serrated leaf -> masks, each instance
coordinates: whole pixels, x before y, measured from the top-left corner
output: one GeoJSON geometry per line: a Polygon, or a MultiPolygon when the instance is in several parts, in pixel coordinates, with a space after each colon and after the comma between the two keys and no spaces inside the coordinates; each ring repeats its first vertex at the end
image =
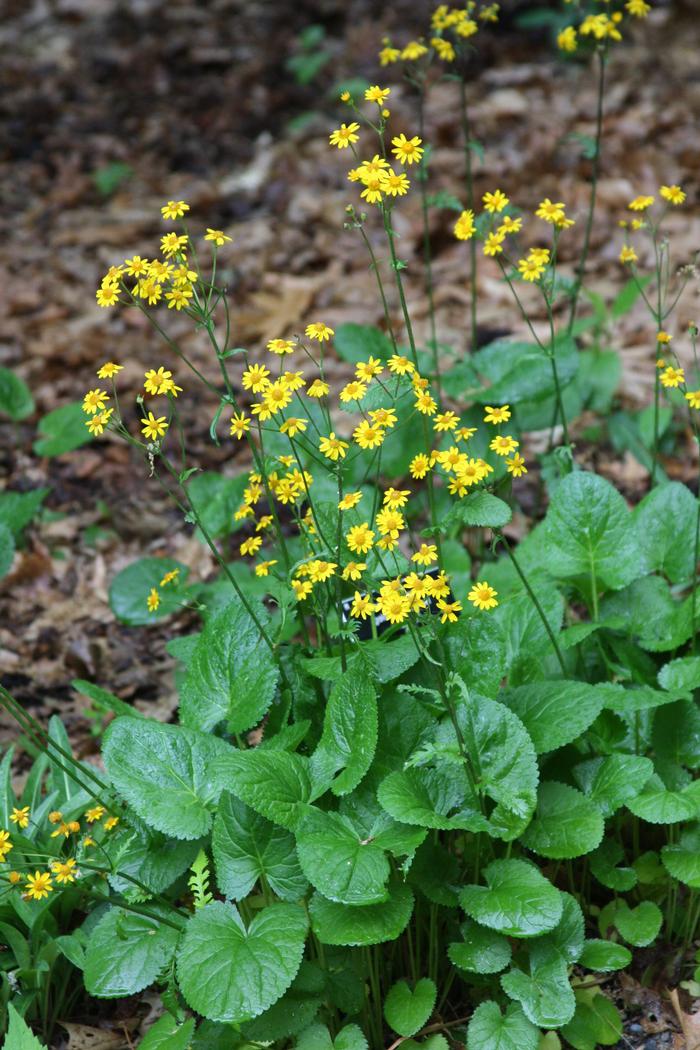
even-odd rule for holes
{"type": "MultiPolygon", "coordinates": [[[[279,678],[279,666],[252,617],[240,600],[232,602],[207,622],[195,645],[181,690],[180,713],[182,723],[203,731],[211,731],[219,722],[225,722],[229,733],[242,733],[254,727],[266,713],[274,698],[279,678]]],[[[259,621],[267,625],[268,616],[260,605],[256,610],[259,621]]]]}
{"type": "Polygon", "coordinates": [[[303,960],[299,971],[288,991],[269,1008],[253,1020],[245,1023],[242,1029],[244,1037],[255,1043],[270,1043],[295,1035],[308,1027],[313,1020],[323,1000],[325,990],[324,973],[317,967],[303,960]]]}
{"type": "Polygon", "coordinates": [[[290,832],[273,824],[228,793],[224,793],[220,801],[213,828],[212,849],[216,872],[216,880],[220,890],[228,899],[237,900],[246,898],[259,878],[264,877],[273,892],[284,900],[297,901],[305,894],[308,884],[299,865],[294,839],[290,832]]]}
{"type": "Polygon", "coordinates": [[[372,682],[357,671],[348,674],[333,685],[325,711],[323,733],[317,749],[311,760],[313,772],[321,780],[328,780],[333,794],[345,795],[358,786],[368,770],[375,752],[378,734],[378,719],[376,695],[372,682]]]}
{"type": "Polygon", "coordinates": [[[389,887],[390,897],[386,902],[352,908],[329,901],[316,892],[309,903],[309,911],[313,931],[324,945],[365,946],[394,940],[402,933],[409,921],[413,909],[414,897],[409,887],[401,883],[395,883],[389,887]]]}
{"type": "Polygon", "coordinates": [[[697,780],[678,790],[667,789],[659,777],[654,775],[647,782],[642,793],[627,803],[627,807],[633,814],[650,823],[659,824],[673,824],[700,816],[700,780],[697,780]]]}
{"type": "Polygon", "coordinates": [[[586,940],[579,961],[580,965],[594,972],[609,972],[626,968],[632,960],[632,954],[626,947],[615,942],[599,939],[586,940]]]}
{"type": "Polygon", "coordinates": [[[105,765],[115,788],[145,823],[159,831],[178,839],[196,839],[207,833],[211,826],[211,809],[218,800],[224,785],[223,776],[217,770],[216,761],[234,750],[220,739],[182,727],[119,716],[105,733],[103,752],[105,765]]]}
{"type": "Polygon", "coordinates": [[[575,1015],[572,1019],[562,1030],[563,1035],[575,1050],[595,1050],[599,1047],[617,1045],[622,1035],[622,1018],[613,1003],[602,994],[596,994],[584,1000],[580,999],[577,1003],[575,1015]]]}
{"type": "Polygon", "coordinates": [[[299,969],[303,954],[307,928],[304,910],[293,904],[276,903],[263,908],[246,928],[234,905],[216,901],[198,910],[188,923],[177,957],[178,982],[183,995],[191,1008],[211,1020],[239,1024],[258,1016],[280,998],[291,984],[299,969]]]}
{"type": "Polygon", "coordinates": [[[698,502],[686,486],[678,482],[670,482],[655,487],[642,499],[633,512],[633,518],[643,559],[648,571],[662,571],[673,584],[681,582],[692,576],[694,543],[698,506],[698,502]]]}
{"type": "Polygon", "coordinates": [[[650,652],[666,652],[676,649],[691,637],[692,631],[692,595],[688,596],[684,601],[678,601],[665,580],[657,576],[647,576],[632,583],[629,587],[605,598],[601,605],[601,616],[605,619],[618,618],[618,629],[622,627],[641,648],[650,652]]]}
{"type": "Polygon", "coordinates": [[[555,489],[545,521],[546,536],[549,542],[547,569],[553,576],[564,579],[578,576],[595,577],[597,587],[616,590],[626,586],[643,573],[638,542],[625,501],[616,489],[604,478],[582,471],[575,471],[562,479],[555,489]]]}
{"type": "Polygon", "coordinates": [[[639,756],[620,753],[592,759],[577,765],[573,770],[574,777],[582,791],[600,808],[604,818],[612,816],[614,812],[641,792],[646,782],[654,772],[652,760],[639,756]]]}
{"type": "Polygon", "coordinates": [[[227,754],[217,766],[217,775],[223,779],[229,791],[261,815],[276,824],[293,831],[306,810],[306,805],[311,799],[312,791],[309,770],[309,760],[302,756],[284,751],[251,749],[227,754]]]}
{"type": "MultiPolygon", "coordinates": [[[[232,478],[213,472],[202,472],[191,478],[187,486],[188,495],[204,527],[211,536],[218,538],[225,536],[240,528],[243,523],[235,520],[234,514],[240,507],[243,500],[243,493],[248,483],[248,476],[244,473],[232,478]]],[[[197,534],[203,541],[203,536],[198,528],[197,534]]]]}
{"type": "Polygon", "coordinates": [[[563,910],[561,918],[555,929],[532,942],[532,950],[537,949],[541,956],[552,954],[556,954],[568,965],[572,965],[578,961],[584,946],[584,919],[581,907],[576,899],[570,894],[562,891],[563,910]]]}
{"type": "Polygon", "coordinates": [[[7,1006],[9,1024],[6,1038],[3,1044],[3,1050],[47,1050],[44,1044],[39,1041],[11,1002],[7,1006]]]}
{"type": "Polygon", "coordinates": [[[508,965],[511,959],[511,947],[506,937],[469,919],[460,926],[463,941],[449,943],[447,954],[454,966],[465,971],[486,974],[498,973],[508,965]]]}
{"type": "Polygon", "coordinates": [[[700,709],[693,699],[677,701],[666,708],[661,716],[655,718],[652,735],[652,744],[658,760],[669,762],[692,769],[700,768],[700,709]]]}
{"type": "Polygon", "coordinates": [[[390,866],[384,850],[373,841],[359,834],[349,818],[340,814],[312,809],[303,817],[296,831],[297,851],[302,870],[314,887],[328,900],[351,905],[366,905],[379,903],[388,899],[386,884],[390,874],[390,866]]]}
{"type": "Polygon", "coordinates": [[[450,658],[451,665],[469,689],[473,689],[485,697],[494,698],[498,695],[501,682],[507,673],[506,650],[506,639],[500,623],[492,616],[482,616],[470,617],[463,614],[455,624],[451,624],[444,638],[444,644],[450,658]]]}
{"type": "Polygon", "coordinates": [[[523,685],[504,694],[503,701],[521,720],[531,738],[537,753],[542,754],[555,750],[576,739],[594,722],[603,707],[604,697],[596,687],[582,682],[562,680],[548,682],[544,681],[523,685]]]}
{"type": "Polygon", "coordinates": [[[407,1037],[416,1033],[426,1024],[431,1015],[435,1005],[437,994],[435,983],[427,978],[422,978],[411,988],[406,981],[398,981],[389,990],[384,1003],[384,1015],[388,1025],[399,1035],[407,1037]]]}
{"type": "Polygon", "coordinates": [[[659,907],[651,901],[643,901],[632,909],[623,901],[618,901],[614,916],[614,925],[625,940],[637,947],[643,947],[653,942],[659,932],[664,917],[659,907]]]}
{"type": "Polygon", "coordinates": [[[555,782],[544,782],[540,785],[535,815],[522,837],[523,845],[542,856],[554,859],[568,859],[589,853],[598,846],[603,836],[604,822],[600,809],[582,793],[567,785],[555,782]]]}
{"type": "Polygon", "coordinates": [[[664,845],[661,850],[661,858],[664,866],[671,876],[693,889],[700,889],[700,828],[697,824],[683,830],[677,843],[664,845]]]}
{"type": "Polygon", "coordinates": [[[454,504],[440,525],[441,531],[447,532],[456,527],[489,527],[495,529],[500,529],[510,522],[512,515],[511,508],[502,500],[485,491],[475,491],[467,495],[454,504]]]}
{"type": "Polygon", "coordinates": [[[0,492],[0,523],[8,528],[16,541],[20,541],[22,531],[38,512],[49,491],[49,487],[44,487],[25,492],[6,491],[0,492]]]}
{"type": "Polygon", "coordinates": [[[618,867],[619,863],[623,858],[624,852],[621,843],[616,839],[610,838],[604,840],[598,848],[590,854],[588,859],[591,871],[594,876],[600,883],[608,888],[618,891],[627,891],[633,888],[637,882],[637,875],[633,867],[618,867]]]}
{"type": "Polygon", "coordinates": [[[110,909],[91,930],[87,942],[84,973],[85,985],[89,994],[102,998],[117,998],[136,994],[155,981],[158,975],[171,961],[180,935],[178,930],[145,916],[131,913],[117,907],[110,909]]]}
{"type": "Polygon", "coordinates": [[[567,964],[561,957],[545,951],[541,956],[533,950],[530,955],[530,972],[526,973],[518,969],[514,969],[501,976],[501,984],[506,994],[520,1003],[526,1016],[533,1024],[546,1028],[558,1028],[570,1021],[575,1011],[575,999],[569,982],[567,964]]]}
{"type": "Polygon", "coordinates": [[[144,826],[133,830],[129,828],[106,841],[104,847],[112,860],[114,874],[109,874],[109,883],[114,891],[124,894],[134,890],[134,884],[126,876],[137,879],[154,893],[160,893],[167,888],[188,869],[198,851],[197,842],[175,840],[144,826]]]}
{"type": "Polygon", "coordinates": [[[561,894],[534,866],[523,860],[510,859],[495,861],[487,866],[483,874],[488,886],[470,885],[463,888],[460,894],[460,904],[467,914],[481,924],[506,936],[525,938],[534,937],[553,930],[560,921],[563,911],[563,899],[561,894]]]}
{"type": "Polygon", "coordinates": [[[378,792],[378,799],[383,808],[396,820],[406,823],[439,830],[457,830],[486,831],[488,825],[478,806],[463,769],[458,766],[446,765],[435,768],[425,766],[392,773],[381,782],[378,792]]]}
{"type": "Polygon", "coordinates": [[[474,1012],[467,1028],[467,1050],[538,1050],[540,1032],[525,1016],[520,1006],[509,1003],[504,1016],[496,1002],[490,1000],[480,1004],[474,1012]]]}
{"type": "Polygon", "coordinates": [[[660,686],[678,697],[691,694],[695,689],[700,688],[700,657],[690,656],[675,659],[664,665],[660,670],[657,677],[660,686]]]}
{"type": "Polygon", "coordinates": [[[151,1026],[142,1040],[139,1044],[139,1050],[187,1050],[190,1046],[196,1023],[192,1017],[181,1024],[170,1014],[166,1013],[151,1026]]]}

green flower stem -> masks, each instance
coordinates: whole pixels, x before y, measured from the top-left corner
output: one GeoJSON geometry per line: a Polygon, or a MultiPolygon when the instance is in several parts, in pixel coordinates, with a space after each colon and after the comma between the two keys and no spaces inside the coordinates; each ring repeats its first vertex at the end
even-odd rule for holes
{"type": "Polygon", "coordinates": [[[509,543],[501,531],[496,531],[496,540],[504,545],[507,554],[527,592],[542,622],[554,650],[563,675],[566,677],[567,672],[561,651],[553,631],[538,599],[527,579],[509,543]]]}
{"type": "Polygon", "coordinates": [[[359,230],[369,254],[371,262],[370,267],[374,273],[382,303],[386,326],[395,353],[398,352],[397,344],[391,320],[387,299],[376,256],[362,224],[357,222],[357,227],[359,230]]]}
{"type": "MultiPolygon", "coordinates": [[[[338,628],[340,635],[341,670],[344,674],[347,669],[345,642],[342,632],[343,623],[342,616],[342,585],[339,573],[341,562],[342,528],[342,511],[338,508],[337,547],[336,557],[337,563],[335,577],[335,592],[338,622],[338,628]]],[[[343,498],[342,469],[340,461],[337,466],[337,482],[338,504],[340,504],[343,498]]]]}
{"type": "Polygon", "coordinates": [[[586,265],[589,253],[597,198],[597,193],[601,162],[606,63],[607,59],[607,48],[603,46],[598,49],[598,82],[596,116],[595,152],[593,161],[590,197],[582,251],[577,269],[575,282],[572,290],[570,311],[567,332],[570,336],[576,319],[577,308],[585,274],[586,265]]]}
{"type": "MultiPolygon", "coordinates": [[[[116,905],[125,910],[148,918],[163,925],[165,925],[181,933],[185,927],[185,923],[177,923],[155,913],[147,908],[120,900],[116,905]]],[[[115,904],[114,900],[108,896],[89,890],[85,890],[86,894],[96,900],[114,906],[115,904]]]]}
{"type": "MultiPolygon", "coordinates": [[[[474,213],[475,205],[471,140],[471,129],[467,101],[465,80],[462,75],[459,80],[460,88],[460,111],[465,159],[465,175],[467,202],[467,207],[474,213]]],[[[472,237],[470,243],[470,293],[471,353],[475,352],[477,348],[478,329],[477,322],[478,293],[477,288],[477,259],[476,240],[472,237]]]]}
{"type": "MultiPolygon", "coordinates": [[[[432,252],[429,221],[429,211],[427,193],[427,168],[424,157],[418,166],[416,177],[419,183],[423,229],[424,288],[428,303],[429,318],[433,359],[433,370],[439,402],[441,393],[441,380],[434,297],[434,288],[432,266],[432,252]]],[[[423,79],[419,85],[418,104],[418,122],[419,126],[418,135],[423,140],[425,136],[424,124],[425,120],[425,82],[423,79]]]]}

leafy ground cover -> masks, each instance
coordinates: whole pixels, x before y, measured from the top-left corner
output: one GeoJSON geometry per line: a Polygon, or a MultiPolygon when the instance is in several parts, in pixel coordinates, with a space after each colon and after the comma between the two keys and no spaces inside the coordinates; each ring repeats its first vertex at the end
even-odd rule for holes
{"type": "MultiPolygon", "coordinates": [[[[691,208],[683,172],[635,178],[604,229],[617,269],[599,289],[589,280],[606,149],[605,116],[618,50],[662,23],[645,2],[519,14],[559,50],[562,69],[591,80],[595,105],[590,133],[557,132],[586,173],[577,205],[493,177],[479,133],[474,76],[500,23],[496,6],[440,7],[411,35],[401,26],[383,40],[370,76],[333,85],[334,122],[324,134],[341,238],[363,254],[365,269],[350,316],[325,306],[329,273],[318,279],[314,314],[306,283],[270,284],[274,305],[257,352],[248,350],[236,283],[241,240],[177,193],[157,210],[151,243],[108,258],[95,297],[119,335],[133,329],[152,350],[140,375],[118,346],[90,363],[83,396],[42,415],[33,438],[33,457],[72,463],[89,442],[93,462],[127,463],[155,542],[109,575],[106,617],[123,625],[129,654],[158,630],[174,673],[173,706],[158,712],[100,672],[84,641],[73,693],[88,700],[93,746],[78,751],[61,718],[32,710],[9,675],[2,706],[22,732],[0,770],[3,972],[8,1049],[46,1044],[95,1002],[122,1004],[157,990],[157,1021],[135,1037],[143,1047],[467,1047],[471,1050],[694,1044],[700,878],[697,580],[700,528],[697,494],[698,328],[683,318],[697,274],[679,235],[691,208]],[[619,333],[634,322],[646,347],[645,405],[620,400],[619,333]],[[429,126],[435,98],[449,108],[458,180],[439,167],[440,122],[429,126]],[[442,277],[455,266],[461,282],[458,336],[440,309],[442,277]]],[[[32,568],[26,550],[50,487],[22,484],[0,494],[0,568],[15,588],[32,568]]],[[[323,31],[301,32],[287,65],[298,86],[313,82],[333,60],[323,31]]],[[[35,412],[31,383],[6,369],[0,392],[3,411],[18,428],[35,412]]],[[[130,173],[113,165],[96,180],[96,192],[113,196],[130,173]]],[[[86,524],[97,550],[113,541],[100,508],[86,524]]],[[[293,128],[314,127],[314,112],[293,128]]]]}

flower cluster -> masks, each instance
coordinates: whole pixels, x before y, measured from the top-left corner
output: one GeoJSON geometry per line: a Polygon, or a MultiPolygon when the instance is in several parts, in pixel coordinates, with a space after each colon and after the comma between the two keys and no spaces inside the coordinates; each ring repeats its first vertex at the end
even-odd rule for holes
{"type": "Polygon", "coordinates": [[[500,7],[498,3],[477,3],[473,0],[469,0],[463,7],[451,7],[446,4],[440,4],[433,12],[430,23],[430,34],[427,40],[421,38],[411,40],[401,47],[394,46],[390,38],[384,38],[379,58],[382,67],[401,62],[414,63],[424,60],[427,65],[434,57],[449,64],[454,62],[465,42],[471,40],[479,31],[481,25],[498,22],[500,7]]]}
{"type": "Polygon", "coordinates": [[[650,211],[656,203],[656,196],[652,194],[638,195],[628,205],[628,210],[636,214],[633,219],[622,219],[619,224],[627,233],[619,255],[620,262],[634,268],[639,260],[638,253],[632,241],[632,236],[636,233],[647,231],[653,238],[669,207],[679,207],[686,201],[686,192],[677,184],[662,184],[658,190],[658,194],[664,204],[659,213],[654,216],[650,211]]]}
{"type": "MultiPolygon", "coordinates": [[[[626,16],[636,19],[646,18],[651,10],[651,5],[645,0],[627,0],[616,10],[610,10],[611,5],[609,0],[602,0],[606,5],[606,11],[586,14],[577,25],[573,24],[566,27],[558,34],[557,41],[558,46],[562,51],[571,53],[577,51],[582,42],[592,41],[597,44],[605,46],[612,42],[618,42],[623,39],[622,28],[626,16]]],[[[568,5],[575,0],[565,0],[568,5]]]]}

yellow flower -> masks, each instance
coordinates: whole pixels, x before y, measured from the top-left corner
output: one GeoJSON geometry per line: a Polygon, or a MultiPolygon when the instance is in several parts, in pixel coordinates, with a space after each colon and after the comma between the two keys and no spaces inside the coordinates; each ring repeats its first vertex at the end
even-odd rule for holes
{"type": "Polygon", "coordinates": [[[396,173],[391,167],[388,170],[380,172],[378,179],[381,192],[393,197],[406,195],[410,187],[410,181],[404,172],[396,173]]]}
{"type": "Polygon", "coordinates": [[[421,161],[424,149],[421,145],[422,139],[415,135],[410,140],[402,133],[392,139],[392,152],[401,163],[409,165],[421,161]]]}
{"type": "Polygon", "coordinates": [[[183,216],[186,212],[190,210],[189,205],[182,201],[171,201],[166,202],[168,203],[160,208],[162,215],[165,219],[174,220],[183,216]]]}
{"type": "Polygon", "coordinates": [[[518,452],[511,458],[506,460],[506,466],[509,473],[516,478],[528,473],[527,470],[524,459],[518,452]]]}
{"type": "Polygon", "coordinates": [[[428,53],[428,49],[425,45],[418,41],[410,41],[403,49],[400,54],[401,58],[407,61],[415,61],[424,55],[428,53]]]}
{"type": "Polygon", "coordinates": [[[442,598],[437,601],[438,608],[441,613],[441,622],[457,622],[458,616],[457,614],[462,611],[462,606],[459,601],[455,601],[452,603],[447,603],[442,598]]]}
{"type": "Polygon", "coordinates": [[[365,100],[377,103],[377,105],[382,106],[388,96],[391,92],[391,88],[382,88],[376,85],[365,90],[364,95],[365,100]]]}
{"type": "Polygon", "coordinates": [[[700,390],[695,391],[689,391],[684,394],[685,398],[689,403],[690,407],[694,409],[700,409],[700,390]]]}
{"type": "Polygon", "coordinates": [[[410,494],[410,490],[398,490],[391,487],[385,491],[383,499],[383,505],[388,507],[393,510],[403,507],[406,503],[410,494]]]}
{"type": "Polygon", "coordinates": [[[4,861],[6,856],[14,847],[13,843],[10,840],[10,836],[8,831],[2,829],[0,832],[0,861],[4,861]]]}
{"type": "Polygon", "coordinates": [[[500,456],[508,456],[519,447],[519,443],[509,435],[496,435],[490,443],[489,448],[500,456]]]}
{"type": "Polygon", "coordinates": [[[256,531],[258,532],[263,531],[270,527],[274,519],[272,515],[265,515],[260,518],[256,524],[256,531]]]}
{"type": "Polygon", "coordinates": [[[463,210],[460,215],[455,224],[453,230],[455,237],[460,240],[466,241],[471,239],[475,233],[474,212],[471,210],[463,210]]]}
{"type": "Polygon", "coordinates": [[[353,561],[349,561],[342,571],[341,575],[343,580],[352,580],[354,581],[360,579],[362,572],[366,570],[367,566],[366,563],[361,563],[353,561]]]}
{"type": "Polygon", "coordinates": [[[686,193],[677,185],[673,184],[669,186],[662,185],[659,191],[662,198],[671,204],[675,206],[681,205],[686,200],[686,193]]]}
{"type": "Polygon", "coordinates": [[[104,821],[104,827],[106,831],[109,831],[116,827],[119,822],[119,817],[111,816],[104,821]]]}
{"type": "Polygon", "coordinates": [[[126,273],[131,276],[138,277],[147,275],[150,264],[148,260],[143,258],[138,255],[134,255],[133,259],[126,259],[124,264],[126,273]]]}
{"type": "Polygon", "coordinates": [[[160,243],[162,253],[169,258],[181,253],[187,244],[188,240],[187,235],[178,235],[172,232],[162,237],[160,243]]]}
{"type": "Polygon", "coordinates": [[[315,379],[307,389],[306,394],[311,397],[320,398],[328,395],[330,389],[328,383],[320,379],[315,379]]]}
{"type": "Polygon", "coordinates": [[[328,579],[333,576],[338,564],[322,560],[315,560],[308,563],[307,569],[309,579],[314,583],[319,583],[324,582],[328,579]]]}
{"type": "Polygon", "coordinates": [[[100,379],[111,378],[118,374],[118,372],[122,370],[124,366],[111,362],[107,362],[99,368],[96,374],[100,379]]]}
{"type": "Polygon", "coordinates": [[[672,339],[672,335],[665,331],[662,330],[657,333],[657,343],[666,345],[670,343],[672,339]]]}
{"type": "Polygon", "coordinates": [[[374,531],[370,529],[367,521],[350,528],[345,537],[348,548],[354,553],[365,554],[370,550],[373,544],[375,535],[374,531]]]}
{"type": "Polygon", "coordinates": [[[272,560],[263,561],[256,566],[255,573],[257,577],[268,577],[270,568],[276,564],[277,564],[277,560],[272,559],[272,560]]]}
{"type": "Polygon", "coordinates": [[[655,196],[648,195],[638,196],[632,200],[628,206],[629,209],[635,211],[644,211],[654,204],[655,196]]]}
{"type": "Polygon", "coordinates": [[[363,449],[372,449],[381,446],[385,438],[385,431],[375,424],[373,424],[366,420],[362,420],[355,429],[353,433],[353,437],[356,443],[363,449]]]}
{"type": "Polygon", "coordinates": [[[451,62],[456,58],[456,53],[454,47],[449,41],[439,37],[433,37],[431,40],[431,44],[439,57],[444,61],[451,62]]]}
{"type": "Polygon", "coordinates": [[[166,292],[165,297],[168,302],[168,309],[175,308],[178,312],[189,305],[189,301],[193,295],[193,290],[189,287],[173,287],[170,291],[166,292]]]}
{"type": "Polygon", "coordinates": [[[437,405],[430,392],[424,391],[419,393],[414,403],[414,407],[422,414],[427,415],[433,415],[437,409],[437,405]]]}
{"type": "Polygon", "coordinates": [[[154,587],[152,587],[147,598],[147,608],[149,612],[155,612],[159,608],[160,602],[160,596],[158,590],[154,587]]]}
{"type": "Polygon", "coordinates": [[[539,280],[546,270],[546,262],[531,253],[525,258],[521,258],[517,264],[520,274],[524,280],[532,282],[539,280]]]}
{"type": "Polygon", "coordinates": [[[499,424],[508,421],[511,417],[510,406],[506,404],[500,407],[485,406],[485,412],[484,421],[488,423],[499,424]]]}
{"type": "Polygon", "coordinates": [[[494,257],[502,252],[503,250],[504,235],[497,232],[492,232],[487,235],[483,247],[483,252],[485,256],[494,257]]]}
{"type": "Polygon", "coordinates": [[[14,807],[10,815],[10,821],[16,824],[20,829],[24,829],[28,827],[29,823],[30,807],[26,806],[21,808],[14,807]]]}
{"type": "Polygon", "coordinates": [[[577,34],[574,26],[568,26],[557,35],[557,45],[560,50],[571,53],[576,51],[577,47],[577,34]]]}
{"type": "Polygon", "coordinates": [[[180,571],[179,569],[173,569],[175,570],[168,571],[163,577],[160,582],[160,586],[166,586],[172,582],[176,581],[179,577],[180,571]]]}
{"type": "Polygon", "coordinates": [[[232,238],[219,229],[208,228],[204,238],[207,241],[213,242],[218,248],[228,242],[232,242],[232,238]]]}
{"type": "Polygon", "coordinates": [[[114,306],[119,300],[119,288],[115,285],[106,285],[96,290],[96,299],[99,306],[104,308],[114,306]]]}
{"type": "Polygon", "coordinates": [[[390,429],[397,423],[397,417],[393,408],[380,408],[378,409],[369,411],[369,415],[373,423],[386,429],[390,429]]]}
{"type": "Polygon", "coordinates": [[[412,561],[425,566],[432,564],[433,562],[437,561],[437,549],[436,545],[423,543],[418,551],[412,555],[411,560],[412,561]]]}
{"type": "Polygon", "coordinates": [[[292,438],[298,433],[302,433],[306,431],[308,423],[307,419],[296,417],[291,417],[285,421],[280,428],[281,433],[283,433],[292,438]]]}
{"type": "Polygon", "coordinates": [[[408,617],[411,607],[410,599],[404,595],[396,593],[390,593],[385,595],[381,595],[376,604],[378,610],[392,623],[401,623],[408,617]]]}
{"type": "Polygon", "coordinates": [[[380,65],[385,66],[394,63],[401,57],[401,51],[388,45],[383,47],[379,54],[380,65]]]}
{"type": "Polygon", "coordinates": [[[230,421],[230,435],[236,437],[239,441],[250,430],[250,418],[241,412],[240,414],[234,413],[230,421]]]}
{"type": "Polygon", "coordinates": [[[463,441],[468,441],[476,432],[477,428],[471,427],[461,427],[456,430],[454,434],[455,439],[463,441]]]}
{"type": "Polygon", "coordinates": [[[393,373],[399,375],[405,375],[415,372],[415,367],[413,363],[403,355],[394,354],[389,360],[388,363],[389,370],[393,373]]]}
{"type": "Polygon", "coordinates": [[[259,549],[262,545],[262,537],[258,535],[247,539],[240,544],[239,550],[241,555],[246,556],[253,556],[259,549]]]}
{"type": "Polygon", "coordinates": [[[450,588],[448,578],[445,572],[441,571],[436,577],[429,579],[428,585],[428,589],[431,596],[437,599],[445,599],[450,593],[450,588]]]}
{"type": "Polygon", "coordinates": [[[51,811],[48,816],[48,819],[51,824],[58,824],[63,820],[61,811],[51,811]]]}
{"type": "Polygon", "coordinates": [[[377,608],[371,600],[370,595],[363,595],[356,589],[350,611],[353,617],[364,619],[371,615],[377,608]]]}
{"type": "Polygon", "coordinates": [[[85,817],[88,823],[93,823],[101,819],[105,813],[105,809],[100,803],[85,811],[85,817]]]}
{"type": "Polygon", "coordinates": [[[486,211],[490,213],[500,213],[509,203],[509,199],[499,188],[494,191],[485,193],[482,198],[484,205],[486,211]]]}
{"type": "Polygon", "coordinates": [[[252,364],[242,374],[242,384],[245,390],[251,390],[255,393],[260,392],[270,385],[269,377],[270,372],[263,364],[252,364]]]}
{"type": "Polygon", "coordinates": [[[359,401],[365,396],[367,389],[365,384],[357,380],[352,380],[341,390],[339,395],[340,399],[344,404],[354,400],[359,401]]]}
{"type": "Polygon", "coordinates": [[[164,392],[163,388],[172,377],[172,372],[160,366],[157,370],[150,369],[145,374],[144,387],[148,394],[157,395],[164,392]]]}
{"type": "Polygon", "coordinates": [[[65,862],[57,861],[53,861],[50,866],[57,882],[61,884],[70,884],[76,881],[77,870],[76,861],[70,857],[65,862]]]}
{"type": "Polygon", "coordinates": [[[322,322],[314,322],[306,326],[305,333],[308,338],[321,342],[329,340],[335,334],[334,330],[322,322]]]}
{"type": "Polygon", "coordinates": [[[345,494],[338,504],[338,508],[342,511],[353,509],[362,500],[362,492],[357,491],[345,494]]]}
{"type": "Polygon", "coordinates": [[[624,245],[620,252],[619,259],[622,264],[634,264],[639,260],[636,251],[630,245],[624,245]]]}
{"type": "Polygon", "coordinates": [[[391,539],[397,539],[400,531],[405,528],[405,521],[403,516],[399,511],[386,507],[379,511],[376,516],[376,523],[381,535],[391,537],[391,539]]]}
{"type": "Polygon", "coordinates": [[[102,434],[108,424],[114,409],[110,408],[89,418],[85,422],[90,433],[98,436],[102,434]]]}
{"type": "Polygon", "coordinates": [[[26,882],[26,888],[24,896],[28,899],[33,899],[38,901],[48,896],[53,889],[50,871],[42,873],[37,870],[34,875],[28,875],[26,882]]]}
{"type": "Polygon", "coordinates": [[[84,396],[82,404],[83,411],[87,414],[93,414],[104,409],[106,401],[111,400],[106,392],[96,388],[91,390],[84,396]]]}
{"type": "Polygon", "coordinates": [[[661,374],[659,378],[662,385],[666,388],[675,388],[685,381],[684,369],[680,367],[675,369],[673,366],[668,366],[661,374]]]}
{"type": "Polygon", "coordinates": [[[367,361],[357,362],[355,369],[356,378],[364,383],[368,383],[375,377],[382,374],[384,370],[380,360],[370,356],[367,361]]]}
{"type": "Polygon", "coordinates": [[[431,466],[429,457],[422,453],[418,453],[411,461],[409,465],[409,470],[413,479],[421,479],[425,477],[429,471],[431,466]]]}
{"type": "Polygon", "coordinates": [[[356,122],[352,122],[348,125],[343,123],[329,135],[329,143],[339,149],[343,149],[358,141],[359,137],[357,133],[361,126],[356,122]]]}
{"type": "Polygon", "coordinates": [[[20,882],[22,877],[20,872],[16,871],[9,871],[8,878],[11,885],[16,885],[20,882]]]}
{"type": "Polygon", "coordinates": [[[165,415],[157,418],[149,411],[147,417],[140,419],[143,425],[142,432],[146,438],[153,440],[159,439],[164,436],[169,424],[166,421],[165,415]]]}
{"type": "Polygon", "coordinates": [[[549,198],[545,198],[539,205],[535,213],[537,217],[542,219],[546,222],[555,225],[565,219],[565,206],[563,202],[554,203],[549,198]]]}
{"type": "Polygon", "coordinates": [[[270,352],[279,356],[292,353],[294,349],[294,343],[290,340],[286,340],[279,338],[271,339],[267,344],[267,348],[270,352]]]}
{"type": "Polygon", "coordinates": [[[470,602],[477,608],[481,610],[488,610],[498,605],[497,596],[497,591],[489,585],[485,580],[474,584],[467,597],[470,602]]]}
{"type": "Polygon", "coordinates": [[[627,0],[625,6],[627,11],[633,16],[642,18],[647,16],[651,10],[651,6],[644,0],[627,0]]]}
{"type": "Polygon", "coordinates": [[[336,438],[335,432],[331,431],[328,437],[322,437],[319,444],[319,448],[322,454],[332,461],[345,458],[346,452],[349,445],[340,439],[336,438]]]}

